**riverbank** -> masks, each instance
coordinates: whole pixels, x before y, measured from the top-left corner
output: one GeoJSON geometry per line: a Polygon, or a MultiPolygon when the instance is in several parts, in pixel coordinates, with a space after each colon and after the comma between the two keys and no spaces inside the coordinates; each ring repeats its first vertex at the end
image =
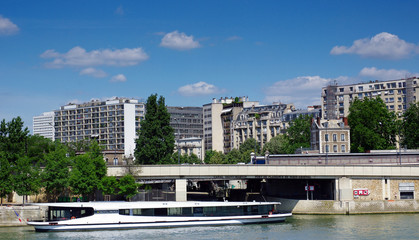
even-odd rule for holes
{"type": "Polygon", "coordinates": [[[19,226],[26,225],[27,218],[28,219],[43,219],[45,216],[46,207],[34,206],[28,206],[10,205],[0,206],[0,226],[19,226]]]}
{"type": "MultiPolygon", "coordinates": [[[[297,200],[287,199],[269,198],[268,201],[277,201],[282,202],[280,211],[291,212],[295,215],[348,215],[371,214],[407,213],[419,213],[419,200],[409,200],[357,201],[344,201],[322,200],[297,200]]],[[[0,207],[0,226],[19,226],[26,225],[27,219],[44,219],[45,217],[46,208],[44,207],[30,205],[26,206],[9,205],[7,206],[0,207]]]]}
{"type": "Polygon", "coordinates": [[[377,214],[400,213],[419,213],[419,200],[393,200],[371,201],[345,201],[323,200],[297,200],[277,198],[268,200],[273,201],[277,201],[281,202],[281,211],[290,212],[294,214],[309,214],[332,215],[343,215],[366,214],[377,214]]]}

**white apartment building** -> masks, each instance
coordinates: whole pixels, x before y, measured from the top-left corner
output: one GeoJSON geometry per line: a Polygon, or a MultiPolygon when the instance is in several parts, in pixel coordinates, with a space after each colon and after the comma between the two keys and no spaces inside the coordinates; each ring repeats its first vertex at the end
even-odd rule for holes
{"type": "Polygon", "coordinates": [[[68,104],[55,111],[54,128],[55,126],[55,139],[59,139],[62,142],[74,142],[91,139],[97,139],[100,145],[104,146],[105,160],[113,159],[113,165],[123,164],[123,160],[134,156],[136,134],[140,127],[140,121],[144,118],[145,112],[145,108],[144,104],[135,99],[121,98],[115,98],[113,99],[104,101],[94,100],[80,104],[68,104]]]}
{"type": "Polygon", "coordinates": [[[52,140],[53,141],[55,140],[54,121],[54,112],[46,112],[42,114],[43,115],[33,117],[33,134],[35,135],[39,135],[52,140]]]}
{"type": "Polygon", "coordinates": [[[225,140],[230,143],[231,139],[225,139],[225,131],[231,132],[229,125],[228,129],[223,125],[230,124],[239,111],[232,109],[238,107],[242,109],[244,107],[249,107],[259,105],[259,102],[255,101],[249,101],[247,97],[233,98],[229,98],[225,97],[218,100],[214,98],[212,102],[204,105],[203,106],[204,135],[203,142],[205,151],[209,150],[220,151],[226,153],[226,149],[231,149],[227,145],[225,148],[225,140]],[[227,120],[228,118],[227,122],[222,122],[227,120]]]}
{"type": "Polygon", "coordinates": [[[347,85],[341,85],[333,84],[326,87],[322,88],[321,101],[322,105],[323,117],[325,119],[337,119],[343,117],[347,117],[349,114],[349,109],[350,105],[355,98],[359,99],[380,97],[385,103],[387,107],[390,111],[395,111],[399,116],[408,108],[410,103],[419,101],[419,80],[416,76],[411,78],[385,81],[371,81],[367,83],[362,83],[347,85]]]}
{"type": "Polygon", "coordinates": [[[295,108],[293,104],[283,104],[275,103],[271,105],[264,105],[245,108],[241,111],[233,122],[233,139],[232,144],[234,148],[238,149],[242,143],[244,143],[247,139],[252,138],[256,139],[261,148],[273,137],[284,132],[288,124],[284,120],[284,114],[295,111],[295,108]]]}
{"type": "Polygon", "coordinates": [[[192,138],[184,138],[177,140],[176,141],[176,146],[179,150],[181,154],[182,155],[186,155],[191,156],[192,152],[194,154],[203,162],[204,154],[202,142],[202,138],[194,137],[190,137],[192,138]]]}

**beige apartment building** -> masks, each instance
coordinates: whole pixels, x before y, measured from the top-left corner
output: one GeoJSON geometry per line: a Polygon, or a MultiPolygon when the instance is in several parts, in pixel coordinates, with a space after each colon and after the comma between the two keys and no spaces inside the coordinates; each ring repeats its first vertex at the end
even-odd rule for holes
{"type": "Polygon", "coordinates": [[[350,153],[350,128],[346,119],[347,118],[343,118],[343,121],[339,119],[331,120],[322,120],[318,119],[313,119],[311,127],[311,150],[317,150],[321,153],[350,153]]]}
{"type": "Polygon", "coordinates": [[[419,79],[415,77],[411,78],[385,81],[371,81],[367,83],[362,83],[347,85],[342,85],[332,84],[326,87],[322,88],[321,100],[323,115],[323,119],[336,119],[348,116],[350,104],[357,98],[359,99],[380,97],[385,103],[388,109],[395,112],[400,116],[408,108],[410,103],[417,102],[419,98],[419,79]]]}
{"type": "Polygon", "coordinates": [[[257,106],[260,103],[256,101],[249,101],[248,97],[231,98],[227,98],[215,99],[210,103],[203,105],[204,136],[203,141],[205,151],[210,150],[219,151],[226,153],[231,150],[232,144],[231,145],[233,132],[232,127],[232,123],[235,118],[240,111],[245,107],[257,106]]]}

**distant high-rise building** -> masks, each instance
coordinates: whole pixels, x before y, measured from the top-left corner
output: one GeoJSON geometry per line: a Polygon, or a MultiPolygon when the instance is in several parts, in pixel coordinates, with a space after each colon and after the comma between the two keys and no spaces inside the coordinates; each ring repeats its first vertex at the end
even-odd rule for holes
{"type": "Polygon", "coordinates": [[[39,135],[52,140],[53,141],[55,140],[54,121],[54,112],[46,112],[42,114],[43,115],[33,117],[33,134],[35,135],[39,135]]]}
{"type": "Polygon", "coordinates": [[[385,81],[371,81],[367,83],[362,83],[346,85],[337,85],[336,83],[322,88],[321,100],[323,115],[323,119],[333,120],[348,116],[350,104],[357,98],[361,100],[365,98],[373,98],[380,97],[384,102],[389,110],[398,113],[399,117],[408,108],[410,104],[418,101],[419,97],[419,80],[416,76],[411,78],[385,81]]]}
{"type": "Polygon", "coordinates": [[[180,139],[187,138],[203,138],[203,124],[202,111],[202,107],[174,107],[168,106],[167,109],[170,114],[170,124],[174,129],[175,136],[180,139]]]}
{"type": "Polygon", "coordinates": [[[114,165],[123,164],[123,160],[134,155],[136,134],[140,128],[140,121],[144,118],[145,112],[145,108],[144,104],[135,99],[121,98],[114,98],[114,99],[103,101],[95,100],[80,104],[68,104],[55,111],[54,125],[55,129],[55,138],[63,142],[76,142],[85,140],[96,139],[104,148],[105,160],[113,160],[109,163],[114,165]]]}

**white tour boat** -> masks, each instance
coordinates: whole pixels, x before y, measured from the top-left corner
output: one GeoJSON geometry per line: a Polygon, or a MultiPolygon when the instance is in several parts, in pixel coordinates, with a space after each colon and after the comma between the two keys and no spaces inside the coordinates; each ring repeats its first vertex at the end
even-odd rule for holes
{"type": "Polygon", "coordinates": [[[36,231],[57,231],[80,230],[117,229],[173,227],[213,225],[244,224],[282,222],[286,217],[290,217],[292,213],[280,213],[277,209],[279,202],[189,202],[86,202],[35,204],[38,205],[43,205],[48,207],[44,221],[28,221],[27,224],[33,226],[36,231]]]}

